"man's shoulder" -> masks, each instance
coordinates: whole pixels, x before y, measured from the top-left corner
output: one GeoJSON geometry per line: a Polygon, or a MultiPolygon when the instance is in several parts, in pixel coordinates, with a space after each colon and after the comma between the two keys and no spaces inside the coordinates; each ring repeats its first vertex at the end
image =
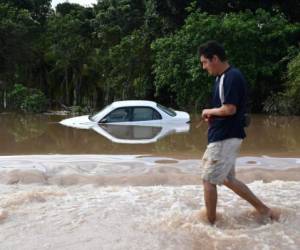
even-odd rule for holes
{"type": "Polygon", "coordinates": [[[245,82],[245,78],[241,71],[239,69],[232,66],[231,66],[229,70],[225,73],[225,77],[229,80],[230,79],[232,81],[237,81],[241,82],[239,81],[245,82]]]}
{"type": "Polygon", "coordinates": [[[229,75],[243,76],[242,72],[237,68],[233,66],[231,66],[229,70],[226,72],[228,76],[229,75]]]}

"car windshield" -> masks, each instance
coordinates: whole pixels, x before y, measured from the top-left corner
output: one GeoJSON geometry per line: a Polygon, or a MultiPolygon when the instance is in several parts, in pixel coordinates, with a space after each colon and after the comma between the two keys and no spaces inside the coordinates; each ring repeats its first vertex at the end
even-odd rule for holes
{"type": "Polygon", "coordinates": [[[162,105],[158,104],[157,103],[157,107],[164,112],[173,117],[177,116],[176,115],[176,112],[170,108],[168,108],[162,105]]]}

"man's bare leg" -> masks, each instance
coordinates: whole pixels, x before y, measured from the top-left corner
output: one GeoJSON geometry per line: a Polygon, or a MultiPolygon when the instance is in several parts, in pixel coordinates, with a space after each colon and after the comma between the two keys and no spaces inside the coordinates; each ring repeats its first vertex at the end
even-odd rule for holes
{"type": "Polygon", "coordinates": [[[210,182],[203,180],[204,192],[204,196],[206,208],[207,217],[210,223],[213,225],[216,219],[216,214],[217,196],[217,189],[216,185],[210,183],[210,182]]]}
{"type": "Polygon", "coordinates": [[[242,198],[249,202],[250,204],[254,206],[257,211],[262,215],[270,217],[273,220],[277,220],[279,219],[279,215],[277,215],[268,207],[260,200],[256,197],[252,191],[243,183],[235,178],[233,178],[229,180],[228,179],[224,181],[224,185],[228,187],[242,198]]]}

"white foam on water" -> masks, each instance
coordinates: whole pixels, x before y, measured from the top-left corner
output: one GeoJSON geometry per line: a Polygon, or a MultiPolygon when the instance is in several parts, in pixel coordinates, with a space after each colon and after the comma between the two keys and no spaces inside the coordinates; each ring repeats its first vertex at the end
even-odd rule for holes
{"type": "MultiPolygon", "coordinates": [[[[155,157],[139,155],[26,155],[22,156],[0,156],[0,183],[8,184],[21,183],[33,183],[56,184],[71,185],[92,183],[102,185],[107,185],[127,183],[137,185],[170,184],[194,184],[198,182],[202,171],[200,159],[176,159],[165,157],[155,157]]],[[[300,169],[300,163],[298,158],[275,158],[263,156],[265,157],[241,157],[237,159],[237,170],[258,168],[268,170],[284,171],[290,169],[300,169]]]]}
{"type": "Polygon", "coordinates": [[[300,159],[298,158],[282,158],[265,156],[259,157],[252,157],[246,156],[248,157],[239,157],[237,160],[237,165],[241,168],[250,168],[257,167],[265,169],[283,170],[287,169],[296,168],[300,168],[300,159]]]}
{"type": "MultiPolygon", "coordinates": [[[[165,157],[154,157],[143,155],[27,155],[25,156],[0,156],[0,209],[0,249],[64,249],[101,249],[105,250],[142,249],[168,249],[172,250],[203,249],[299,249],[300,243],[299,235],[300,221],[300,181],[274,181],[267,183],[256,181],[250,184],[251,189],[269,205],[281,212],[280,222],[262,224],[259,217],[253,213],[249,205],[224,187],[219,187],[218,220],[215,226],[210,226],[205,219],[202,185],[181,185],[200,183],[201,160],[182,160],[165,157]]],[[[300,160],[292,158],[272,158],[266,157],[240,157],[237,162],[237,170],[262,168],[260,169],[286,171],[300,168],[300,160]]],[[[294,171],[290,175],[300,174],[294,171]]]]}
{"type": "MultiPolygon", "coordinates": [[[[157,157],[134,155],[122,155],[118,156],[112,155],[30,155],[28,156],[0,156],[0,183],[7,184],[13,184],[20,183],[24,184],[37,183],[51,185],[76,185],[80,184],[115,185],[141,185],[143,186],[160,184],[165,185],[175,185],[198,184],[201,180],[201,161],[196,159],[192,160],[182,160],[164,157],[157,157]]],[[[256,159],[243,157],[238,159],[237,166],[237,171],[255,168],[260,168],[266,170],[274,170],[274,163],[278,160],[261,158],[256,159]],[[266,162],[260,163],[263,159],[266,162]]],[[[300,169],[299,164],[295,166],[295,159],[288,159],[284,166],[281,161],[275,169],[277,171],[285,171],[291,169],[300,169]]],[[[269,181],[277,178],[275,174],[270,175],[270,173],[264,174],[259,173],[258,175],[253,172],[251,178],[247,177],[249,181],[253,181],[253,178],[269,181]]],[[[299,173],[287,173],[289,176],[285,174],[278,179],[295,180],[300,180],[299,173]]]]}
{"type": "Polygon", "coordinates": [[[113,249],[150,250],[170,249],[174,250],[199,249],[299,249],[300,243],[299,235],[300,221],[300,182],[292,182],[276,181],[269,183],[257,181],[248,185],[257,195],[269,205],[282,213],[279,222],[262,224],[253,212],[251,206],[224,187],[219,188],[218,220],[215,226],[209,225],[205,218],[202,186],[194,185],[176,187],[172,186],[127,187],[115,186],[100,187],[91,185],[60,186],[22,185],[0,185],[0,249],[32,250],[37,249],[98,249],[109,250],[113,249]],[[1,219],[1,213],[6,215],[1,219]]]}

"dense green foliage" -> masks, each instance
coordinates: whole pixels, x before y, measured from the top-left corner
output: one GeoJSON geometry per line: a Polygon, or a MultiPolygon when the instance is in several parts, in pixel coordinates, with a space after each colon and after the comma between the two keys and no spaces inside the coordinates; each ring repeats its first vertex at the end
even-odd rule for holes
{"type": "Polygon", "coordinates": [[[214,39],[222,42],[227,50],[230,63],[240,68],[247,78],[253,93],[252,101],[254,110],[261,110],[261,105],[270,92],[281,90],[282,86],[282,79],[285,68],[285,63],[281,61],[288,53],[293,44],[297,44],[297,40],[299,33],[299,27],[289,23],[283,16],[278,14],[273,15],[260,9],[254,13],[250,11],[239,13],[232,13],[224,15],[209,15],[206,13],[196,12],[190,15],[181,29],[173,35],[166,38],[158,39],[153,45],[156,56],[155,65],[156,86],[159,94],[159,89],[167,89],[179,105],[185,106],[197,103],[203,105],[206,101],[205,97],[211,83],[207,78],[205,72],[199,72],[199,57],[196,52],[198,45],[210,39],[214,39]]]}
{"type": "Polygon", "coordinates": [[[286,92],[292,99],[292,97],[299,101],[300,99],[300,53],[298,53],[298,54],[295,58],[290,61],[288,65],[287,84],[286,92]]]}
{"type": "Polygon", "coordinates": [[[28,88],[24,86],[21,84],[15,84],[12,89],[8,93],[8,103],[10,108],[14,110],[21,110],[26,112],[39,113],[47,110],[47,101],[46,97],[43,92],[37,89],[32,88],[28,88]]]}
{"type": "Polygon", "coordinates": [[[299,96],[299,47],[300,28],[299,21],[300,2],[295,0],[281,1],[230,1],[218,0],[214,1],[150,0],[101,0],[92,7],[83,7],[77,4],[65,3],[58,5],[55,10],[51,9],[51,0],[0,0],[0,100],[1,108],[17,109],[21,108],[26,111],[40,112],[45,109],[45,99],[50,100],[50,107],[61,108],[62,105],[79,107],[81,109],[97,109],[114,100],[127,99],[154,99],[166,105],[170,105],[191,111],[197,110],[209,104],[210,90],[213,79],[200,69],[197,51],[199,44],[208,40],[215,39],[223,43],[228,53],[230,62],[242,70],[250,84],[252,95],[252,107],[254,111],[261,111],[287,113],[300,113],[300,106],[293,103],[299,96]],[[29,89],[36,89],[30,95],[22,96],[29,89]],[[14,85],[21,82],[24,86],[14,85]],[[13,95],[17,96],[11,101],[13,95]]]}
{"type": "Polygon", "coordinates": [[[300,52],[288,63],[288,70],[286,76],[286,87],[283,92],[281,92],[270,95],[264,104],[264,109],[267,113],[288,114],[300,115],[300,105],[299,101],[300,97],[300,52]]]}
{"type": "Polygon", "coordinates": [[[21,84],[15,84],[13,88],[8,94],[8,103],[10,108],[18,110],[19,109],[21,109],[22,103],[23,105],[25,99],[28,94],[28,90],[26,87],[21,84]]]}
{"type": "Polygon", "coordinates": [[[24,111],[28,112],[39,113],[45,111],[46,111],[47,103],[47,101],[45,95],[39,90],[34,89],[30,91],[29,90],[29,95],[25,98],[21,106],[21,109],[24,111]]]}

